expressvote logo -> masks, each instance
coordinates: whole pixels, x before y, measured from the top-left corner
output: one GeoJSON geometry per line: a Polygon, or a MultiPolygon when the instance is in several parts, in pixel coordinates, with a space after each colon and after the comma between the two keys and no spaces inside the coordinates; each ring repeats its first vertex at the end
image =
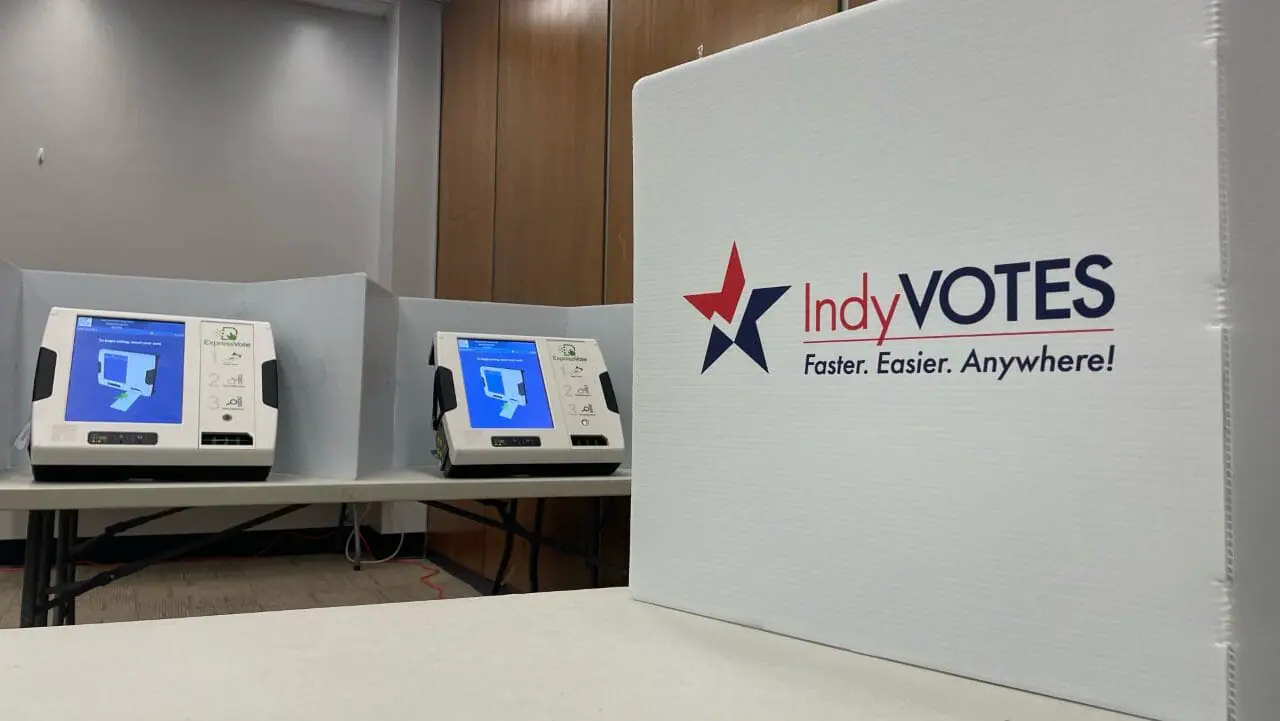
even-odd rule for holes
{"type": "MultiPolygon", "coordinates": [[[[1089,254],[1077,259],[1062,257],[905,272],[874,279],[869,272],[851,273],[850,285],[818,288],[811,282],[803,282],[803,307],[794,322],[803,328],[802,344],[868,343],[878,347],[893,341],[920,341],[953,338],[979,338],[1110,332],[1111,327],[1064,327],[1064,321],[1097,320],[1109,315],[1116,304],[1116,292],[1106,273],[1113,261],[1103,254],[1089,254]]],[[[748,295],[734,337],[713,324],[702,366],[703,373],[735,345],[765,372],[769,370],[757,321],[783,297],[792,285],[754,288],[748,295]]],[[[720,290],[683,296],[708,321],[718,315],[732,326],[747,285],[737,243],[733,244],[720,290]]]]}

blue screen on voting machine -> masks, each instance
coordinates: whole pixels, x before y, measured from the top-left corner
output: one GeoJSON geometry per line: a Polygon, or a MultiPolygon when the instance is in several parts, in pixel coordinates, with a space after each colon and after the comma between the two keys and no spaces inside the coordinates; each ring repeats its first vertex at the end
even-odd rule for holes
{"type": "Polygon", "coordinates": [[[536,343],[531,341],[459,338],[458,349],[463,383],[471,428],[479,429],[547,429],[553,426],[546,389],[539,362],[536,343]]]}
{"type": "Polygon", "coordinates": [[[182,422],[185,326],[182,322],[78,316],[76,323],[72,349],[65,418],[67,422],[178,424],[182,422]]]}

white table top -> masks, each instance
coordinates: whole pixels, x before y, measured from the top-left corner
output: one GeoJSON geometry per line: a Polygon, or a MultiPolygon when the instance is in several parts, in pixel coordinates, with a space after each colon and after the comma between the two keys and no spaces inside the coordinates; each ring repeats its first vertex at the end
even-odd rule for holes
{"type": "Polygon", "coordinates": [[[112,721],[224,721],[228,719],[271,719],[275,721],[420,721],[424,719],[520,719],[524,721],[652,721],[656,719],[771,721],[782,718],[821,721],[1121,721],[1125,716],[859,655],[631,601],[626,589],[584,591],[70,627],[0,631],[0,703],[6,718],[112,721]]]}
{"type": "Polygon", "coordinates": [[[32,510],[194,507],[438,500],[436,501],[557,497],[625,496],[630,494],[631,476],[625,469],[608,476],[482,479],[453,479],[444,477],[434,467],[398,470],[355,480],[343,480],[274,474],[264,482],[215,483],[211,482],[167,483],[144,482],[110,483],[34,483],[28,472],[14,471],[0,474],[0,510],[32,510]]]}

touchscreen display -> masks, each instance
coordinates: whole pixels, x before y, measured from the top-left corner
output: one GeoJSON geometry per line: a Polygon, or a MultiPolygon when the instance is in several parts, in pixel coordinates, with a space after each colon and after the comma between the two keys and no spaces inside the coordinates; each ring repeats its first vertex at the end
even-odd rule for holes
{"type": "Polygon", "coordinates": [[[547,394],[539,362],[536,343],[532,341],[459,338],[458,347],[463,384],[471,427],[477,429],[547,429],[553,427],[547,394]]]}
{"type": "Polygon", "coordinates": [[[76,320],[67,393],[65,418],[67,422],[180,424],[182,420],[185,337],[185,324],[181,322],[79,316],[76,320]]]}

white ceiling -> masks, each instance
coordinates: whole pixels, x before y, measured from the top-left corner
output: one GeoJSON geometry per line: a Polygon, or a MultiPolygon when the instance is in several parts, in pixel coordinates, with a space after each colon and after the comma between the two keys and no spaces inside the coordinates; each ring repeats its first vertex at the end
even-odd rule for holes
{"type": "Polygon", "coordinates": [[[294,0],[307,4],[325,7],[379,17],[387,16],[398,0],[294,0]]]}

